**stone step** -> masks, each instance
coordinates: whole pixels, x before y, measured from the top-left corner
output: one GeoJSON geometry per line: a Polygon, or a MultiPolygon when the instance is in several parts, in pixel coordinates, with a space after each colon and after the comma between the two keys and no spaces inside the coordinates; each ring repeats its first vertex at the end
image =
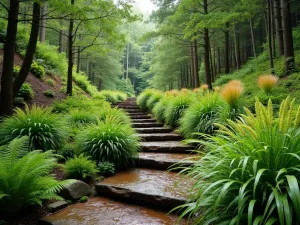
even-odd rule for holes
{"type": "Polygon", "coordinates": [[[165,153],[150,153],[143,152],[139,153],[139,159],[136,160],[135,165],[139,167],[156,169],[165,170],[169,169],[170,168],[180,166],[186,167],[194,165],[196,159],[194,159],[197,156],[194,154],[183,154],[185,153],[180,154],[172,153],[173,154],[165,153]],[[192,157],[193,156],[193,159],[188,159],[188,158],[192,157]]]}
{"type": "Polygon", "coordinates": [[[117,107],[125,109],[139,109],[140,110],[139,106],[135,105],[117,105],[117,107]]]}
{"type": "Polygon", "coordinates": [[[150,134],[138,134],[142,141],[172,141],[181,140],[182,138],[183,137],[179,134],[175,133],[152,133],[150,134]]]}
{"type": "Polygon", "coordinates": [[[143,152],[151,152],[170,153],[185,153],[189,151],[191,151],[195,149],[195,147],[190,145],[186,145],[182,143],[179,141],[160,141],[156,142],[141,142],[140,144],[143,152]]]}
{"type": "MultiPolygon", "coordinates": [[[[160,224],[172,225],[177,224],[178,217],[173,214],[167,214],[166,212],[155,210],[148,208],[130,204],[118,201],[109,199],[104,197],[97,197],[93,198],[89,198],[87,202],[83,203],[79,203],[71,205],[65,209],[54,214],[48,215],[40,220],[38,224],[45,225],[95,225],[99,224],[104,225],[117,225],[115,224],[124,225],[134,224],[143,225],[162,225],[160,224]]],[[[182,220],[182,225],[186,223],[185,219],[182,220]]]]}
{"type": "Polygon", "coordinates": [[[143,123],[156,122],[156,120],[154,119],[132,119],[132,122],[137,123],[143,123]]]}
{"type": "Polygon", "coordinates": [[[142,133],[146,134],[153,133],[169,133],[173,131],[173,129],[171,128],[160,127],[157,127],[153,128],[137,128],[135,129],[137,133],[142,133]]]}
{"type": "Polygon", "coordinates": [[[139,128],[154,127],[163,127],[163,124],[158,123],[154,122],[151,122],[147,123],[132,123],[133,127],[135,128],[139,128]]]}
{"type": "Polygon", "coordinates": [[[156,208],[161,208],[168,210],[185,203],[190,184],[186,181],[175,187],[175,184],[184,177],[178,173],[149,169],[136,168],[134,169],[126,170],[104,180],[95,186],[98,195],[109,197],[113,197],[127,201],[152,206],[156,208]]]}
{"type": "Polygon", "coordinates": [[[130,114],[129,115],[131,119],[151,119],[151,116],[144,113],[142,114],[138,114],[134,115],[130,114]]]}
{"type": "Polygon", "coordinates": [[[129,113],[145,113],[140,109],[128,109],[122,108],[123,110],[129,113]]]}

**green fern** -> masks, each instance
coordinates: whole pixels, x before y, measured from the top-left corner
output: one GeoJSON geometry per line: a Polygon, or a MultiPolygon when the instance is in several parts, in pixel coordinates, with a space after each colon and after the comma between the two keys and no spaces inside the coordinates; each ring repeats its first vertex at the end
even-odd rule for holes
{"type": "Polygon", "coordinates": [[[51,151],[44,152],[36,150],[28,153],[29,143],[29,139],[25,137],[13,140],[8,146],[2,146],[0,150],[0,212],[4,213],[13,214],[21,210],[25,207],[33,205],[42,205],[42,200],[47,199],[55,199],[60,200],[61,198],[56,193],[61,190],[64,186],[73,182],[72,180],[58,181],[51,175],[51,171],[57,166],[57,159],[55,154],[51,151]]]}

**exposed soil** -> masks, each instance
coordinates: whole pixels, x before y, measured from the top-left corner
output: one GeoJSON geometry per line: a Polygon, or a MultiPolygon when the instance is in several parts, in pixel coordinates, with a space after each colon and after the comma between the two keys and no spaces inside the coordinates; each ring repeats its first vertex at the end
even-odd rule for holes
{"type": "MultiPolygon", "coordinates": [[[[41,106],[49,106],[55,100],[59,100],[63,99],[67,96],[66,95],[60,91],[60,90],[62,86],[60,77],[56,76],[51,76],[46,74],[43,79],[40,79],[35,76],[31,73],[29,73],[27,78],[25,82],[26,82],[30,83],[34,92],[34,98],[25,102],[29,105],[31,105],[35,104],[41,106]],[[44,92],[48,90],[52,90],[55,95],[54,98],[45,97],[44,92]],[[54,86],[52,86],[48,85],[47,80],[51,78],[55,82],[54,86]]],[[[20,66],[21,66],[23,62],[23,60],[20,55],[16,54],[15,53],[14,64],[20,66]]],[[[2,72],[2,62],[0,62],[0,78],[1,80],[2,72]]],[[[3,56],[4,51],[0,49],[0,56],[3,56]]]]}

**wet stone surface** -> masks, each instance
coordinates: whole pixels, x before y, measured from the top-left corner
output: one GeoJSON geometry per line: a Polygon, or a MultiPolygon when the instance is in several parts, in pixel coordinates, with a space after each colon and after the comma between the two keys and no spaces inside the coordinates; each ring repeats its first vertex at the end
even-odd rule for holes
{"type": "Polygon", "coordinates": [[[189,151],[194,150],[194,148],[193,146],[185,145],[181,142],[179,141],[158,141],[156,142],[141,142],[141,146],[143,151],[148,152],[185,152],[189,151]]]}
{"type": "MultiPolygon", "coordinates": [[[[159,211],[150,209],[144,207],[132,205],[111,200],[101,197],[95,198],[90,198],[88,202],[84,203],[80,203],[72,205],[61,211],[45,217],[41,220],[41,224],[64,225],[164,225],[175,225],[177,221],[177,215],[168,215],[164,212],[159,211]]],[[[188,224],[183,222],[180,224],[188,224]]]]}

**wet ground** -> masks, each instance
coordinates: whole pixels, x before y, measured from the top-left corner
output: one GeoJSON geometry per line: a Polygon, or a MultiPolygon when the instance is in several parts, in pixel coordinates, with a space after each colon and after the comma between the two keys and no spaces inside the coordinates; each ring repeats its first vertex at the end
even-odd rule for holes
{"type": "MultiPolygon", "coordinates": [[[[168,215],[164,212],[162,212],[134,205],[131,205],[101,197],[95,198],[90,198],[88,202],[84,203],[80,203],[72,205],[61,211],[57,213],[47,216],[44,220],[51,224],[56,225],[163,225],[175,225],[178,218],[174,215],[168,215]]],[[[186,224],[186,222],[182,222],[181,224],[186,224]]]]}

